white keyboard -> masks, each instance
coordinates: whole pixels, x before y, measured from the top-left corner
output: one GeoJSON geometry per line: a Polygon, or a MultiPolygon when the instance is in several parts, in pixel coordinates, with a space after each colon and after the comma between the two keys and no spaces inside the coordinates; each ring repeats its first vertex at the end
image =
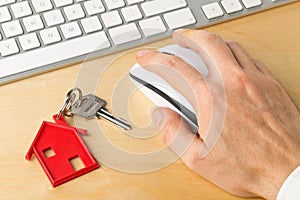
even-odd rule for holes
{"type": "Polygon", "coordinates": [[[218,23],[296,1],[297,0],[26,0],[0,0],[0,84],[26,77],[81,61],[87,57],[92,58],[109,54],[170,36],[174,29],[183,28],[198,28],[218,23]]]}

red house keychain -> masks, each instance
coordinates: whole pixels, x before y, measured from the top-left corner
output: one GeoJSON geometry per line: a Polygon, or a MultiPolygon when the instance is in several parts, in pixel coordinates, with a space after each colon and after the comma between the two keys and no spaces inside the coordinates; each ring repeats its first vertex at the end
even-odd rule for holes
{"type": "Polygon", "coordinates": [[[100,116],[125,130],[130,130],[131,128],[130,124],[126,121],[118,117],[115,117],[104,108],[106,101],[94,95],[90,94],[83,96],[81,90],[78,88],[72,88],[67,94],[63,105],[58,114],[53,117],[56,123],[48,122],[44,121],[41,126],[26,156],[29,161],[34,153],[54,187],[93,170],[99,167],[99,165],[81,139],[80,134],[86,135],[88,131],[68,126],[68,125],[64,118],[65,116],[72,117],[73,115],[77,115],[87,119],[96,117],[99,118],[100,116]],[[79,169],[73,165],[73,160],[80,161],[83,166],[79,169]]]}
{"type": "MultiPolygon", "coordinates": [[[[79,133],[80,134],[86,135],[88,131],[68,126],[68,125],[64,118],[61,114],[53,116],[56,123],[48,122],[44,121],[41,126],[25,158],[29,161],[34,153],[48,177],[53,187],[57,186],[89,172],[96,169],[100,166],[90,152],[80,137],[79,133]],[[77,170],[73,167],[72,162],[78,159],[82,161],[83,167],[77,170]]],[[[62,108],[65,109],[65,106],[62,108]]]]}

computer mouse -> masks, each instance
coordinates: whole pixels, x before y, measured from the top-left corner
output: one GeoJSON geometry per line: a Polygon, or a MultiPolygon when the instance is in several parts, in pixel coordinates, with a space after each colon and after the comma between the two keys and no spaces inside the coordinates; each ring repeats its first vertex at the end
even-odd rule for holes
{"type": "MultiPolygon", "coordinates": [[[[151,102],[157,106],[162,107],[167,107],[171,109],[180,114],[190,127],[191,131],[197,134],[198,130],[198,126],[197,119],[195,112],[192,106],[188,100],[181,94],[177,91],[166,81],[162,78],[156,74],[145,69],[138,64],[135,64],[130,71],[130,77],[133,82],[137,87],[151,102]]],[[[174,55],[180,58],[204,76],[208,76],[208,70],[203,61],[201,57],[197,53],[190,49],[182,47],[178,45],[168,45],[157,50],[163,53],[174,55]]]]}

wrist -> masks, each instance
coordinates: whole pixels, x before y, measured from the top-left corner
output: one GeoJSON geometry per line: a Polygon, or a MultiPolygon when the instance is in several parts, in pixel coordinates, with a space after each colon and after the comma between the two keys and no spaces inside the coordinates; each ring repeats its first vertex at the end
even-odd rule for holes
{"type": "Polygon", "coordinates": [[[261,166],[257,173],[259,177],[257,178],[258,182],[256,182],[259,190],[255,193],[262,197],[269,200],[276,200],[279,192],[282,187],[284,183],[288,178],[300,165],[300,144],[295,141],[300,141],[296,134],[281,133],[277,133],[282,140],[281,144],[275,146],[278,146],[278,152],[273,152],[270,154],[271,158],[266,161],[263,166],[261,166]]]}
{"type": "Polygon", "coordinates": [[[280,189],[276,199],[279,200],[287,200],[285,199],[292,200],[298,200],[300,196],[300,192],[299,188],[300,182],[300,166],[298,166],[289,176],[285,181],[280,189]]]}
{"type": "Polygon", "coordinates": [[[285,182],[292,173],[300,166],[299,162],[296,163],[298,164],[294,164],[297,162],[285,162],[283,159],[281,162],[283,166],[282,167],[277,169],[270,165],[267,173],[264,173],[268,175],[261,175],[260,182],[260,190],[257,194],[262,197],[269,200],[276,200],[279,192],[285,182]]]}

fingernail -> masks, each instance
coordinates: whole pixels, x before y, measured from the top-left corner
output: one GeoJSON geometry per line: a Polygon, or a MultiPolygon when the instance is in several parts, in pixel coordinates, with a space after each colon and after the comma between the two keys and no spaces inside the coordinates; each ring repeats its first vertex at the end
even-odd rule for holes
{"type": "Polygon", "coordinates": [[[148,50],[140,50],[142,51],[138,51],[136,55],[138,56],[136,57],[141,57],[148,53],[150,51],[148,50]]]}
{"type": "Polygon", "coordinates": [[[155,109],[152,113],[152,119],[155,124],[159,127],[160,127],[163,119],[163,112],[159,109],[155,109]]]}

